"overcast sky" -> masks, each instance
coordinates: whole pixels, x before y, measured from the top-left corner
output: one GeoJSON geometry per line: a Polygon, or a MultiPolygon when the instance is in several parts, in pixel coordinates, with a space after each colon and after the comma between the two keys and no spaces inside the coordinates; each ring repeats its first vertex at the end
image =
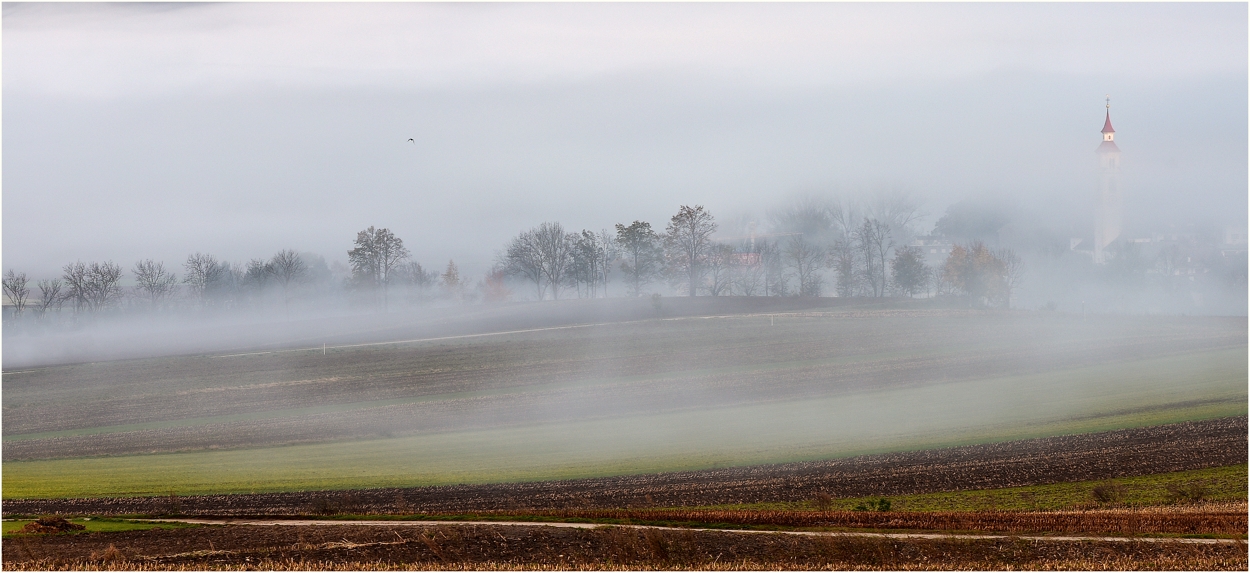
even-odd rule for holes
{"type": "Polygon", "coordinates": [[[344,261],[356,232],[370,225],[392,228],[426,266],[442,267],[450,257],[477,276],[509,237],[549,219],[592,230],[642,218],[661,228],[681,204],[703,204],[719,218],[755,216],[796,193],[898,188],[918,194],[936,216],[952,202],[972,195],[1007,194],[1060,218],[1093,203],[1095,158],[1108,93],[1124,165],[1128,217],[1245,225],[1247,206],[1247,4],[363,4],[3,4],[3,265],[43,279],[71,261],[113,259],[126,267],[149,256],[177,267],[195,250],[239,262],[290,247],[344,261]]]}

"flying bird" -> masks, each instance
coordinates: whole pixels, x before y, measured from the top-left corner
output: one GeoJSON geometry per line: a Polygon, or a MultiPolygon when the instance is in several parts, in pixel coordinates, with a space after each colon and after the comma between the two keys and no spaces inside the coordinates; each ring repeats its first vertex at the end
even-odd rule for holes
{"type": "Polygon", "coordinates": [[[412,138],[410,138],[406,141],[413,142],[415,146],[415,140],[412,138]]]}

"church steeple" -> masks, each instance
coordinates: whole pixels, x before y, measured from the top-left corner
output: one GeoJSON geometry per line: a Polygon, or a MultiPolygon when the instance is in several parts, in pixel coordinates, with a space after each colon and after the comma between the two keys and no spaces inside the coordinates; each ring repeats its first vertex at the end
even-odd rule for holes
{"type": "Polygon", "coordinates": [[[1098,150],[1102,154],[1113,153],[1119,154],[1119,150],[1114,140],[1115,131],[1111,124],[1109,112],[1110,105],[1109,100],[1109,96],[1106,97],[1106,116],[1102,132],[1102,142],[1098,150]]]}
{"type": "Polygon", "coordinates": [[[1109,113],[1110,104],[1108,95],[1106,103],[1106,115],[1102,133],[1103,139],[1097,150],[1100,164],[1099,189],[1095,224],[1094,263],[1104,264],[1109,258],[1107,250],[1111,243],[1118,239],[1121,233],[1123,196],[1119,181],[1120,165],[1120,151],[1114,140],[1115,131],[1112,126],[1109,113]]]}
{"type": "Polygon", "coordinates": [[[1103,141],[1112,142],[1114,141],[1114,135],[1115,131],[1112,126],[1110,119],[1109,112],[1110,105],[1109,100],[1109,94],[1106,99],[1106,119],[1102,131],[1103,137],[1103,141]]]}

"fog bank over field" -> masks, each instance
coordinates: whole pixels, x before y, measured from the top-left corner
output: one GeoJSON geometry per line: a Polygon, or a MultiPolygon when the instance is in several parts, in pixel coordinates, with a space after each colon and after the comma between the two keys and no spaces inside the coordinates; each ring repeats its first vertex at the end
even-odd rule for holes
{"type": "MultiPolygon", "coordinates": [[[[258,353],[215,354],[101,362],[6,371],[5,375],[4,458],[7,496],[158,495],[217,492],[332,489],[537,480],[674,471],[814,459],[1156,425],[1178,421],[1245,416],[1246,334],[1243,317],[1125,317],[957,310],[878,310],[823,308],[820,312],[690,316],[473,337],[258,353]]],[[[708,298],[671,298],[673,314],[708,298]]],[[[779,297],[748,297],[748,301],[790,301],[779,297]]]]}
{"type": "MultiPolygon", "coordinates": [[[[191,493],[302,491],[567,479],[823,459],[1238,417],[1246,415],[1250,81],[1246,4],[782,4],[259,3],[75,4],[6,3],[3,7],[3,457],[6,497],[181,496],[191,493]]],[[[1230,462],[1194,446],[1182,470],[1230,462]]]]}
{"type": "Polygon", "coordinates": [[[533,331],[576,329],[598,324],[676,319],[687,317],[733,315],[790,315],[807,312],[877,312],[886,307],[888,313],[935,307],[922,301],[882,303],[878,301],[763,297],[708,297],[693,299],[665,299],[658,303],[648,299],[581,300],[479,305],[435,305],[400,308],[388,313],[315,310],[300,306],[292,317],[245,313],[220,315],[158,316],[143,314],[104,317],[95,323],[11,326],[5,341],[3,367],[8,370],[63,364],[198,354],[264,353],[309,350],[352,348],[416,340],[455,341],[533,331]]]}
{"type": "Polygon", "coordinates": [[[1065,240],[1087,234],[1096,188],[1094,156],[1108,93],[1124,159],[1125,221],[1147,227],[1245,227],[1247,174],[1246,7],[1238,4],[978,5],[589,5],[9,4],[4,7],[4,265],[44,279],[74,261],[156,259],[176,268],[194,251],[238,262],[290,248],[344,264],[355,233],[371,225],[391,229],[428,268],[454,259],[467,276],[482,277],[507,239],[546,220],[596,231],[638,219],[662,225],[680,204],[703,205],[722,220],[749,218],[767,231],[767,212],[797,194],[849,197],[885,188],[911,192],[925,209],[925,232],[957,201],[986,195],[1010,197],[1065,240]]]}
{"type": "Polygon", "coordinates": [[[10,4],[3,6],[4,368],[180,354],[239,352],[449,336],[665,316],[662,311],[714,314],[838,307],[1029,310],[1078,315],[1239,315],[1247,311],[1247,16],[1245,4],[726,4],[10,4]],[[1103,196],[1098,153],[1108,112],[1115,127],[1117,196],[1103,196]],[[1109,220],[1119,233],[1112,243],[1094,245],[1109,220]],[[696,247],[682,253],[681,216],[696,247]],[[683,295],[734,301],[669,303],[683,295]]]}

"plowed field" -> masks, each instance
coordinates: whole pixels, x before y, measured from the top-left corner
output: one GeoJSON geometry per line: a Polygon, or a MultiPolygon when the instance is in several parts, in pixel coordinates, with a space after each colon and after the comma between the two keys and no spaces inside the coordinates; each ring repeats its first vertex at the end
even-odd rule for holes
{"type": "Polygon", "coordinates": [[[1006,487],[1113,478],[1246,463],[1247,420],[1246,416],[1127,430],[822,461],[565,481],[355,490],[348,492],[296,492],[244,495],[54,499],[13,499],[4,501],[4,514],[155,514],[173,512],[194,515],[306,515],[330,510],[355,513],[447,513],[519,509],[534,510],[698,506],[737,503],[810,500],[820,492],[836,497],[882,496],[1006,487]]]}
{"type": "Polygon", "coordinates": [[[3,558],[4,569],[248,569],[273,570],[372,569],[748,569],[845,569],[900,570],[909,569],[1246,570],[1246,543],[1232,544],[1018,540],[908,539],[802,536],[773,533],[746,534],[733,532],[644,530],[625,528],[573,529],[536,526],[412,526],[397,523],[393,526],[235,526],[68,536],[5,538],[3,558]]]}
{"type": "MultiPolygon", "coordinates": [[[[523,482],[659,473],[850,457],[869,453],[925,449],[1244,415],[1248,396],[1245,318],[1068,316],[1052,313],[1005,313],[923,309],[906,311],[802,312],[788,314],[693,316],[476,334],[465,337],[295,350],[125,360],[38,368],[4,373],[4,499],[21,498],[270,492],[523,482]]],[[[939,473],[949,487],[963,487],[977,480],[953,470],[939,473]]],[[[1201,449],[1168,454],[1175,460],[1208,456],[1201,449]]],[[[893,476],[889,483],[934,479],[917,474],[893,476]]],[[[722,492],[726,501],[752,497],[722,492]]]]}

